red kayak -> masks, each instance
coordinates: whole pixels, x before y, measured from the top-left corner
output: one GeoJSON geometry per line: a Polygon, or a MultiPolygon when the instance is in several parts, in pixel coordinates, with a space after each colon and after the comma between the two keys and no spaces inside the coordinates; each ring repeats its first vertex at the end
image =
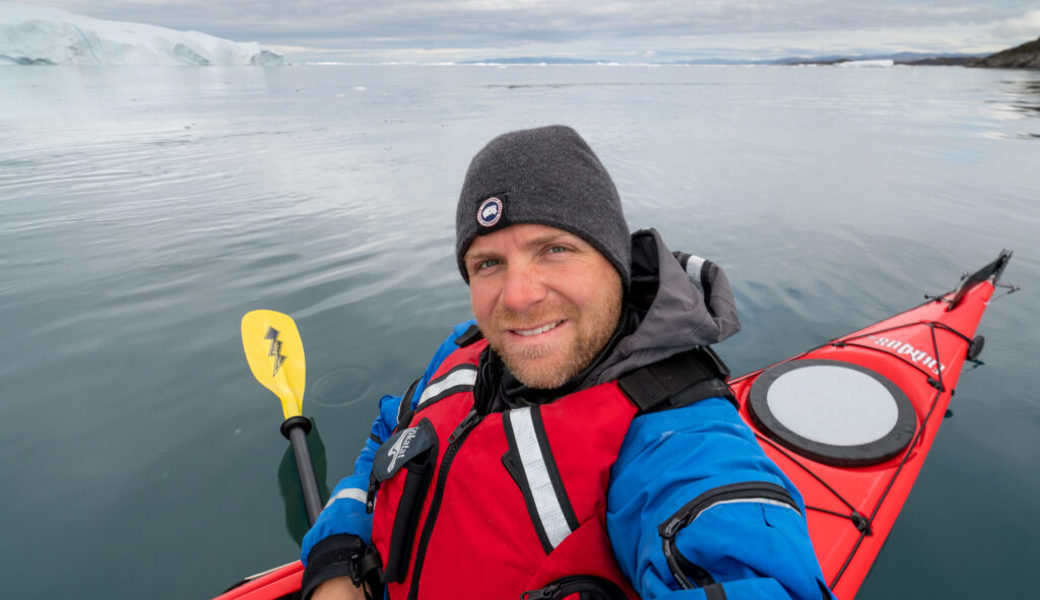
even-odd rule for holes
{"type": "Polygon", "coordinates": [[[730,382],[741,403],[741,414],[754,429],[762,446],[802,492],[807,508],[808,527],[827,583],[838,598],[851,600],[856,594],[894,524],[931,447],[949,405],[965,360],[975,358],[982,349],[984,338],[973,336],[1011,254],[1004,250],[996,260],[965,278],[955,291],[796,356],[730,382]]]}
{"type": "MultiPolygon", "coordinates": [[[[957,289],[904,312],[763,369],[729,381],[740,403],[740,413],[753,429],[766,452],[792,480],[805,498],[809,531],[825,577],[838,599],[851,600],[856,594],[894,524],[931,447],[951,399],[965,360],[974,359],[982,349],[983,338],[974,334],[1011,254],[1005,250],[992,262],[964,279],[957,289]]],[[[298,561],[251,578],[217,599],[269,600],[298,598],[303,568],[298,561]]]]}

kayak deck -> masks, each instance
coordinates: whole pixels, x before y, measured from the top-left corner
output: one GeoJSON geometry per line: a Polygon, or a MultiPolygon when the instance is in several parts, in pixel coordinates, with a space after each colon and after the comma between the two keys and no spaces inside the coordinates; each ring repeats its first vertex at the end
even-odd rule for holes
{"type": "MultiPolygon", "coordinates": [[[[740,403],[741,416],[752,426],[762,447],[799,489],[806,503],[809,532],[828,584],[840,599],[853,599],[892,528],[931,447],[946,412],[966,359],[981,350],[982,338],[972,337],[994,291],[994,282],[1011,256],[1004,253],[995,261],[966,279],[958,290],[769,367],[732,380],[731,385],[740,403]],[[820,416],[832,403],[840,405],[842,394],[863,392],[849,388],[839,379],[822,381],[816,388],[800,390],[805,399],[788,389],[779,389],[772,404],[782,416],[763,415],[770,407],[762,401],[767,380],[779,381],[802,366],[846,368],[879,382],[879,395],[892,394],[895,404],[907,402],[908,413],[900,417],[898,409],[886,409],[894,430],[905,429],[895,451],[876,448],[874,456],[852,452],[859,449],[801,437],[820,430],[819,422],[833,416],[820,416]],[[806,407],[804,416],[790,408],[800,402],[806,407]]],[[[863,415],[855,414],[854,420],[865,420],[863,415]]],[[[860,381],[854,374],[847,382],[860,381]]]]}
{"type": "Polygon", "coordinates": [[[215,598],[214,600],[299,600],[304,567],[299,560],[247,578],[215,598]]]}

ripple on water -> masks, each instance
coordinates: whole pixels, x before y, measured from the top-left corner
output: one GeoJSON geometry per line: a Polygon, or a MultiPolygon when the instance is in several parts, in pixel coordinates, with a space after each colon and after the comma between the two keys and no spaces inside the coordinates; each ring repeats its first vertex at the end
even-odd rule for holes
{"type": "Polygon", "coordinates": [[[309,387],[308,401],[326,407],[342,407],[361,401],[370,401],[373,387],[373,375],[369,370],[361,366],[348,365],[329,370],[317,376],[309,387]]]}

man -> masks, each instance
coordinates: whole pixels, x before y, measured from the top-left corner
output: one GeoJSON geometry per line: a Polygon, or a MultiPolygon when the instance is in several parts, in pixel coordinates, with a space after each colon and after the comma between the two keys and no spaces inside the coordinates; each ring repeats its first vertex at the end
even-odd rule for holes
{"type": "Polygon", "coordinates": [[[729,285],[719,268],[707,261],[669,251],[655,230],[629,233],[615,186],[592,150],[572,128],[557,126],[508,133],[494,139],[472,159],[456,211],[456,261],[469,288],[475,321],[457,326],[420,378],[404,395],[383,397],[370,440],[303,543],[304,595],[319,599],[364,597],[358,585],[385,586],[390,598],[761,598],[829,598],[806,529],[802,500],[790,482],[766,457],[732,405],[721,361],[707,347],[740,329],[729,285]]]}

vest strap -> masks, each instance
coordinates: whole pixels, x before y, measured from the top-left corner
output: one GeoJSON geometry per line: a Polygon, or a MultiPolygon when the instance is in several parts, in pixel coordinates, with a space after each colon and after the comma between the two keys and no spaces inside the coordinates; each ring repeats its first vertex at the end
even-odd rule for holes
{"type": "MultiPolygon", "coordinates": [[[[398,408],[397,419],[397,423],[394,430],[395,434],[399,430],[408,426],[413,412],[412,408],[413,398],[418,385],[422,378],[415,380],[410,386],[406,392],[402,397],[398,408]]],[[[378,444],[382,444],[382,440],[377,440],[378,444]]]]}
{"type": "Polygon", "coordinates": [[[638,408],[640,414],[684,406],[709,397],[724,397],[736,404],[732,391],[724,379],[730,372],[721,360],[709,347],[699,347],[672,356],[664,360],[635,370],[619,378],[618,384],[621,389],[638,408]]]}
{"type": "Polygon", "coordinates": [[[473,324],[468,327],[466,331],[455,340],[455,344],[459,347],[466,347],[484,338],[483,335],[477,324],[473,324]]]}

